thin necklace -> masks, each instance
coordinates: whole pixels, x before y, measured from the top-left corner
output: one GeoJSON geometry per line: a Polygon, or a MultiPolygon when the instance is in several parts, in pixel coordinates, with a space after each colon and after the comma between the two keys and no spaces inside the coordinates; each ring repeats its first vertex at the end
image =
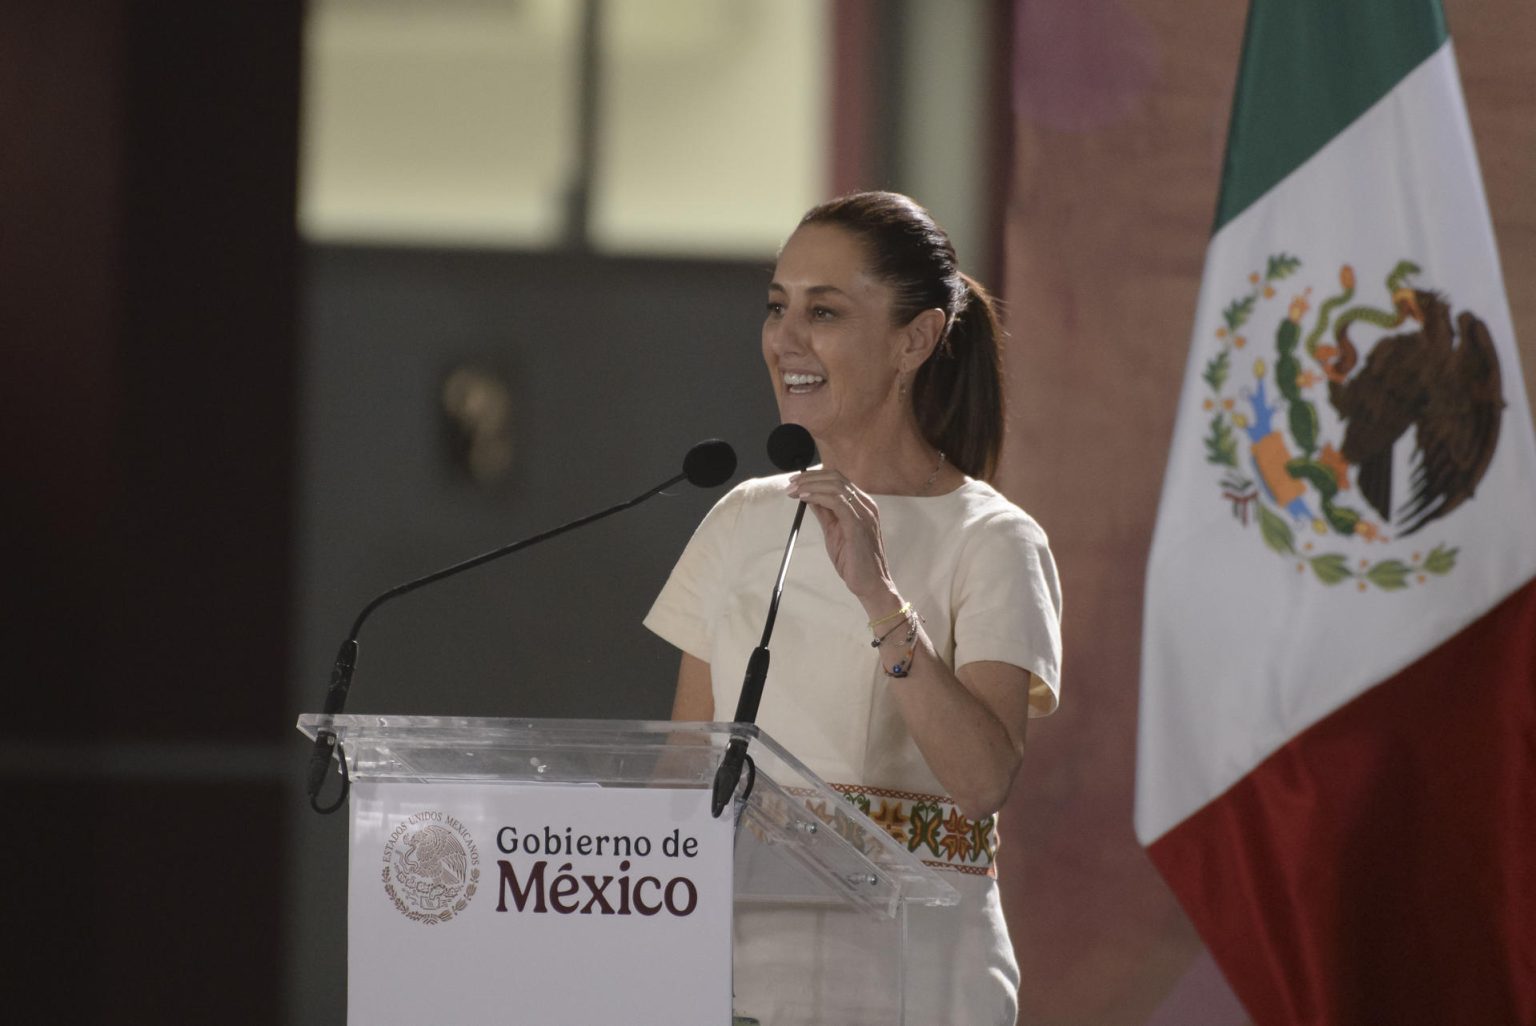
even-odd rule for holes
{"type": "Polygon", "coordinates": [[[917,494],[920,496],[926,494],[935,482],[946,461],[946,454],[940,449],[937,463],[933,470],[917,494]]]}

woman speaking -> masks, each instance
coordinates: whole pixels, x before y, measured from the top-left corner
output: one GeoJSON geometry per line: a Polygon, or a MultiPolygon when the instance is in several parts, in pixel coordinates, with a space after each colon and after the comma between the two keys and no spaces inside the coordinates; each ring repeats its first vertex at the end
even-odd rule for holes
{"type": "MultiPolygon", "coordinates": [[[[927,211],[904,195],[866,191],[812,208],[782,248],[768,290],[761,346],[782,419],[807,428],[823,462],[801,473],[747,481],[722,498],[697,529],[647,618],[646,626],[683,651],[672,717],[705,722],[731,713],[748,658],[759,638],[794,503],[802,499],[816,515],[787,578],[774,636],[772,672],[757,717],[760,726],[933,867],[951,871],[960,906],[915,912],[909,925],[908,1022],[1013,1026],[1019,977],[996,892],[996,814],[1009,796],[1022,756],[1027,720],[1054,711],[1059,691],[1061,595],[1045,534],[1035,521],[989,486],[1004,432],[999,329],[994,303],[982,287],[958,270],[952,244],[927,211]],[[928,826],[912,831],[914,807],[928,826]]],[[[743,938],[764,992],[738,995],[738,1006],[768,1024],[806,1019],[794,947],[743,938]]]]}

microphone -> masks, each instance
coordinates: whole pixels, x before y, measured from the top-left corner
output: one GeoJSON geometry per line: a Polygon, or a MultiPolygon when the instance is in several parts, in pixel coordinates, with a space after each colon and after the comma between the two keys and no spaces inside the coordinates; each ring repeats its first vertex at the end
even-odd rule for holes
{"type": "MultiPolygon", "coordinates": [[[[724,440],[710,439],[694,445],[685,456],[682,472],[632,499],[533,536],[498,548],[396,586],[374,598],[359,613],[334,662],[322,713],[328,718],[342,713],[355,666],[358,649],[357,637],[366,618],[384,602],[437,581],[460,573],[632,507],[684,480],[699,487],[710,488],[725,483],[736,471],[737,458],[733,448],[724,440]]],[[[340,739],[327,727],[317,733],[309,764],[306,788],[312,809],[322,814],[332,813],[343,805],[349,792],[349,781],[343,772],[342,792],[332,806],[322,807],[317,802],[331,754],[336,750],[340,739]]]]}
{"type": "Polygon", "coordinates": [[[794,472],[803,470],[816,461],[816,451],[814,439],[803,426],[793,423],[783,423],[773,430],[767,439],[767,451],[771,462],[781,471],[794,472]]]}
{"type": "MultiPolygon", "coordinates": [[[[683,462],[683,476],[693,485],[703,488],[715,487],[726,482],[735,472],[737,465],[737,457],[731,445],[723,440],[711,439],[697,444],[690,449],[683,462]]],[[[679,480],[675,478],[654,491],[659,491],[679,480]]]]}
{"type": "MultiPolygon", "coordinates": [[[[789,564],[807,505],[802,499],[797,507],[772,595],[761,640],[750,656],[734,719],[737,724],[754,724],[770,663],[768,644],[775,621],[789,564]]],[[[802,471],[816,460],[815,443],[808,431],[796,423],[783,423],[769,434],[767,447],[770,460],[782,471],[802,471]]],[[[730,742],[715,775],[712,793],[712,816],[718,818],[735,791],[744,765],[748,762],[746,738],[734,737],[730,742]]]]}

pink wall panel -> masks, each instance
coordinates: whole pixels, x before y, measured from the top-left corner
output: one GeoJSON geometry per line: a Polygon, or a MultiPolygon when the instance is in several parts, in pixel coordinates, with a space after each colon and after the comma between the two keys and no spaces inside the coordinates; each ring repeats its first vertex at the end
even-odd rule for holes
{"type": "MultiPolygon", "coordinates": [[[[1020,786],[1005,817],[1001,870],[1024,981],[1020,1020],[1035,1026],[1238,1026],[1245,1021],[1186,920],[1140,851],[1131,824],[1143,572],[1215,200],[1246,6],[1225,0],[1028,0],[1018,6],[1014,73],[1016,145],[1004,286],[1013,338],[1008,357],[1011,409],[1002,485],[1047,527],[1064,576],[1066,653],[1063,707],[1052,719],[1035,722],[1020,786]]],[[[1456,0],[1447,6],[1521,344],[1528,391],[1536,386],[1536,95],[1536,8],[1523,0],[1456,0]]]]}

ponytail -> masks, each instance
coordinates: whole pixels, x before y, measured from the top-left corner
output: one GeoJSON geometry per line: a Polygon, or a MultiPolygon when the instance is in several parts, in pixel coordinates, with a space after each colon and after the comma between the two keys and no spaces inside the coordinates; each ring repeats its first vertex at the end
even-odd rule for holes
{"type": "Polygon", "coordinates": [[[1001,361],[1001,329],[995,301],[980,283],[961,273],[966,294],[939,345],[914,376],[911,401],[923,438],[942,452],[953,465],[972,477],[988,480],[995,474],[1003,438],[1004,415],[1001,361]]]}

